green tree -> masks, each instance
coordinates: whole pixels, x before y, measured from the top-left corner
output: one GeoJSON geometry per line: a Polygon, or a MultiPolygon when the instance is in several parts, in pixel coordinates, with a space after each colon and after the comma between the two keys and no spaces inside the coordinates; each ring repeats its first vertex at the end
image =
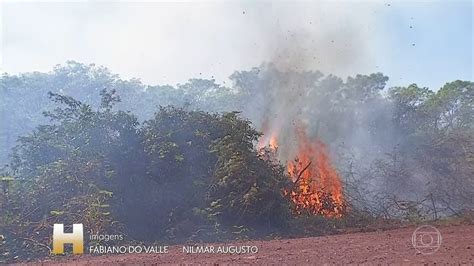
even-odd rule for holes
{"type": "Polygon", "coordinates": [[[209,196],[210,206],[208,210],[212,216],[215,216],[220,223],[243,225],[252,228],[272,228],[285,226],[289,213],[289,204],[282,196],[283,189],[289,185],[289,179],[282,166],[268,159],[268,154],[255,152],[254,144],[260,135],[257,131],[251,128],[249,121],[239,119],[235,113],[227,113],[221,118],[223,129],[226,133],[213,144],[213,152],[219,156],[213,176],[213,186],[209,196]]]}

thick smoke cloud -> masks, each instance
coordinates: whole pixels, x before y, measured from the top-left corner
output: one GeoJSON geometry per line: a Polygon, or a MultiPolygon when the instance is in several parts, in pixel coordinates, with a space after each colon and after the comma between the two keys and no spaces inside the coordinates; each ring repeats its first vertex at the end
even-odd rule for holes
{"type": "MultiPolygon", "coordinates": [[[[354,8],[358,11],[345,9],[339,4],[319,3],[310,6],[306,5],[292,4],[290,9],[283,8],[284,4],[262,10],[260,27],[263,34],[267,63],[246,72],[238,72],[231,76],[235,86],[248,96],[244,110],[245,114],[265,133],[263,143],[268,143],[272,134],[276,135],[280,144],[279,153],[282,160],[290,160],[295,154],[296,141],[295,132],[296,127],[306,127],[312,137],[321,137],[334,148],[342,143],[353,144],[357,147],[373,147],[373,141],[368,134],[367,125],[359,124],[356,128],[344,125],[354,124],[353,117],[335,117],[345,112],[349,115],[354,115],[356,106],[347,106],[341,112],[334,110],[349,102],[344,94],[334,98],[338,90],[342,93],[352,84],[347,84],[341,79],[335,76],[326,76],[322,73],[329,73],[343,77],[357,73],[362,73],[369,68],[372,57],[370,48],[373,40],[370,27],[374,18],[373,14],[377,9],[375,5],[363,5],[354,8]],[[264,16],[270,12],[274,16],[264,16]]],[[[369,110],[359,110],[357,120],[364,124],[364,116],[369,110]]]]}

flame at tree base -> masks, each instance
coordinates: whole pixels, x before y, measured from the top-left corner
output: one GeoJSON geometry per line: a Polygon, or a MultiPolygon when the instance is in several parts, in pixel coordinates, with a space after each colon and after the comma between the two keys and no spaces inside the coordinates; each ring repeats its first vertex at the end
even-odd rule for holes
{"type": "Polygon", "coordinates": [[[293,187],[283,192],[291,200],[294,205],[294,212],[298,214],[305,214],[322,215],[328,217],[339,217],[343,216],[346,210],[346,206],[343,194],[343,187],[339,176],[336,170],[331,163],[327,151],[326,145],[320,140],[312,141],[306,134],[304,128],[299,128],[296,135],[299,147],[298,148],[297,158],[293,161],[288,162],[287,168],[290,176],[293,182],[293,187]]]}
{"type": "MultiPolygon", "coordinates": [[[[319,215],[337,218],[342,217],[346,212],[346,204],[344,199],[342,182],[339,175],[333,166],[328,155],[326,146],[320,139],[312,140],[307,136],[304,128],[296,128],[296,136],[298,148],[297,152],[296,159],[287,163],[288,174],[292,180],[293,186],[283,191],[284,196],[288,198],[293,206],[293,212],[298,215],[319,215]]],[[[278,148],[278,143],[274,133],[265,141],[269,148],[276,152],[278,148]]],[[[259,143],[260,147],[264,146],[263,143],[259,143]]]]}

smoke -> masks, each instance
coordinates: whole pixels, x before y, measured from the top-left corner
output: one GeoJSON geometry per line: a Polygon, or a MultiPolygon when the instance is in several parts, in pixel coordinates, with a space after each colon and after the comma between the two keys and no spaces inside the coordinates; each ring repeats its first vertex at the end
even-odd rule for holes
{"type": "MultiPolygon", "coordinates": [[[[375,22],[378,6],[374,4],[358,4],[318,2],[320,3],[279,3],[253,12],[261,12],[255,24],[260,26],[260,31],[263,36],[266,63],[249,71],[236,72],[230,77],[246,97],[244,109],[244,113],[266,134],[263,138],[263,143],[268,143],[271,135],[276,135],[280,144],[279,153],[282,160],[289,160],[294,156],[296,144],[295,129],[300,126],[306,127],[312,137],[319,137],[335,148],[338,144],[350,142],[361,147],[373,147],[367,129],[360,125],[358,129],[343,125],[353,125],[352,118],[343,115],[354,115],[355,106],[346,106],[347,110],[339,111],[335,109],[345,104],[352,104],[342,92],[350,87],[342,79],[332,75],[326,76],[322,73],[327,73],[344,77],[364,72],[371,68],[373,61],[371,50],[373,35],[372,26],[375,22]]],[[[368,110],[358,110],[361,117],[368,110]]]]}
{"type": "Polygon", "coordinates": [[[263,36],[264,60],[274,63],[278,69],[285,71],[318,70],[340,76],[347,76],[365,72],[372,68],[375,59],[370,52],[373,45],[375,31],[373,26],[376,22],[376,14],[381,5],[341,2],[314,2],[310,3],[279,3],[264,7],[257,11],[255,25],[260,25],[259,33],[263,36]]]}
{"type": "Polygon", "coordinates": [[[274,25],[273,29],[265,29],[260,32],[272,32],[266,35],[266,63],[246,71],[235,72],[231,77],[243,100],[242,111],[264,134],[258,145],[272,145],[273,139],[277,139],[279,160],[285,165],[301,155],[301,141],[298,137],[297,130],[304,130],[314,143],[321,139],[328,147],[329,157],[347,186],[355,191],[347,190],[348,198],[353,198],[357,195],[362,195],[359,199],[353,200],[352,204],[365,207],[370,206],[373,195],[396,195],[405,199],[413,199],[424,193],[422,178],[405,177],[405,182],[398,181],[400,177],[386,176],[382,168],[398,170],[398,166],[390,166],[390,159],[387,155],[394,152],[400,137],[392,124],[393,106],[385,96],[384,91],[388,78],[380,73],[370,74],[375,55],[372,46],[371,26],[374,22],[376,9],[355,7],[349,11],[332,4],[322,4],[311,6],[292,7],[291,11],[302,8],[292,16],[280,6],[271,10],[275,13],[275,17],[264,17],[263,25],[274,25]]]}

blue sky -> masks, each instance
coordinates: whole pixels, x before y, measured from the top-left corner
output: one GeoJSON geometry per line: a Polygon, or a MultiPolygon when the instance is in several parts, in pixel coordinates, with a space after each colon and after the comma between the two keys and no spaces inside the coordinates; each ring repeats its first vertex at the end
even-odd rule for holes
{"type": "Polygon", "coordinates": [[[434,88],[438,87],[447,81],[458,79],[473,80],[473,19],[472,15],[473,6],[471,1],[410,2],[406,1],[401,3],[393,3],[391,7],[383,10],[380,20],[383,21],[383,26],[389,34],[379,34],[386,37],[385,41],[378,46],[376,57],[380,59],[380,68],[386,73],[391,73],[391,84],[402,84],[416,82],[422,85],[434,88]]]}
{"type": "Polygon", "coordinates": [[[99,2],[85,1],[25,2],[17,3],[10,1],[0,3],[1,13],[1,31],[0,68],[2,72],[14,73],[34,71],[50,71],[54,65],[63,63],[68,60],[104,65],[125,78],[136,77],[149,84],[177,84],[194,77],[213,78],[223,83],[233,71],[246,69],[271,61],[281,68],[292,68],[318,70],[343,76],[382,72],[390,77],[389,86],[403,86],[414,83],[436,89],[445,83],[456,79],[473,80],[473,5],[471,1],[447,1],[340,1],[280,2],[231,1],[219,2],[99,2]]]}

